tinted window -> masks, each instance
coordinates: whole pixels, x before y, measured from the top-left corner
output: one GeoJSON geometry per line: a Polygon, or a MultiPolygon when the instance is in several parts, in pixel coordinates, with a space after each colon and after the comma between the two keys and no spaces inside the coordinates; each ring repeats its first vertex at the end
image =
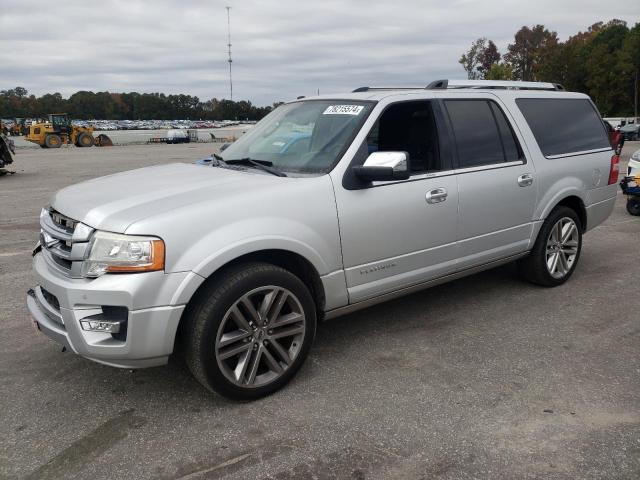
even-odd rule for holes
{"type": "Polygon", "coordinates": [[[502,110],[494,102],[489,102],[499,129],[500,134],[504,149],[505,159],[507,162],[519,160],[523,157],[521,150],[513,132],[502,110]]]}
{"type": "Polygon", "coordinates": [[[451,122],[457,148],[459,168],[466,168],[481,165],[500,163],[506,161],[505,151],[503,146],[499,129],[488,101],[480,100],[446,100],[445,104],[451,122]]]}
{"type": "Polygon", "coordinates": [[[590,102],[585,99],[561,99],[541,98],[539,99],[517,99],[516,102],[530,127],[543,154],[547,156],[567,154],[603,148],[610,148],[602,121],[590,102]]]}
{"type": "Polygon", "coordinates": [[[377,151],[406,151],[409,155],[411,171],[417,173],[442,170],[442,166],[440,158],[438,138],[435,119],[431,103],[427,101],[414,101],[412,102],[402,102],[391,105],[384,111],[369,133],[367,140],[368,154],[377,151]]]}

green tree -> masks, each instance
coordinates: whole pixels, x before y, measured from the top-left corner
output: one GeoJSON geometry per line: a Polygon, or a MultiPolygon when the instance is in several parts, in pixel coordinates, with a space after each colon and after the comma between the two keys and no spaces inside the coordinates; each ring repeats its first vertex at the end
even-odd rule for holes
{"type": "Polygon", "coordinates": [[[491,70],[494,65],[497,65],[501,58],[501,55],[498,50],[496,45],[492,40],[488,40],[487,44],[480,52],[478,56],[478,65],[476,68],[479,74],[479,77],[485,79],[491,70]]]}
{"type": "Polygon", "coordinates": [[[612,116],[629,110],[630,100],[625,94],[625,78],[620,74],[618,62],[619,58],[618,54],[628,33],[625,21],[612,20],[605,25],[595,36],[588,46],[588,57],[585,64],[587,93],[591,96],[603,115],[612,116]]]}
{"type": "Polygon", "coordinates": [[[505,63],[494,63],[491,67],[485,78],[489,80],[513,80],[513,73],[512,69],[510,65],[505,63]]]}
{"type": "Polygon", "coordinates": [[[532,81],[536,80],[535,73],[539,67],[539,63],[544,59],[540,56],[544,50],[549,48],[558,43],[557,32],[548,31],[543,25],[536,25],[532,28],[524,26],[515,34],[514,43],[508,45],[508,53],[504,55],[504,60],[511,65],[515,80],[532,81]]]}
{"type": "Polygon", "coordinates": [[[39,114],[56,113],[62,113],[67,112],[68,108],[67,101],[63,98],[61,94],[56,92],[52,94],[46,94],[40,97],[37,101],[38,106],[36,108],[39,114]]]}
{"type": "Polygon", "coordinates": [[[623,79],[623,83],[622,88],[626,93],[623,98],[628,98],[633,105],[633,110],[629,106],[623,110],[629,114],[633,111],[633,116],[638,117],[640,110],[639,100],[640,94],[640,22],[629,31],[624,40],[621,48],[618,54],[617,66],[617,70],[623,79]]]}

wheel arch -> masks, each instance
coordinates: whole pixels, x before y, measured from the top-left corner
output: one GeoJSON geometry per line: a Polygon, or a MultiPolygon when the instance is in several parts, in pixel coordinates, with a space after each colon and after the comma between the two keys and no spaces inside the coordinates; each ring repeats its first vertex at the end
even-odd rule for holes
{"type": "Polygon", "coordinates": [[[325,293],[323,284],[319,273],[311,262],[301,254],[289,250],[279,249],[263,249],[242,255],[228,262],[213,273],[207,280],[218,275],[225,269],[242,263],[257,262],[269,263],[280,267],[291,272],[295,275],[306,285],[315,301],[318,316],[320,316],[324,310],[325,300],[325,293]]]}
{"type": "MultiPolygon", "coordinates": [[[[263,249],[240,255],[228,261],[212,272],[206,278],[199,276],[201,280],[189,298],[179,323],[174,342],[178,343],[186,323],[184,319],[193,304],[199,299],[202,292],[206,291],[207,286],[218,279],[228,269],[244,263],[262,262],[278,266],[296,275],[308,288],[315,303],[318,321],[321,321],[323,317],[326,297],[324,287],[319,273],[312,263],[302,255],[291,250],[277,249],[263,249]]],[[[187,287],[181,291],[180,295],[184,296],[187,290],[192,290],[187,287]]]]}
{"type": "Polygon", "coordinates": [[[583,198],[584,192],[573,188],[565,188],[558,192],[552,200],[545,202],[545,206],[541,213],[536,217],[542,221],[546,220],[553,210],[559,206],[566,206],[576,212],[581,223],[582,230],[583,234],[587,226],[587,212],[585,202],[583,198]]]}
{"type": "Polygon", "coordinates": [[[554,202],[550,202],[540,217],[540,221],[535,223],[535,229],[530,246],[532,247],[535,243],[540,232],[543,223],[549,216],[553,210],[559,206],[565,206],[575,211],[581,223],[581,233],[585,233],[587,226],[587,211],[583,199],[576,194],[568,194],[560,198],[557,198],[554,202]]]}
{"type": "Polygon", "coordinates": [[[549,211],[549,213],[559,206],[565,206],[575,211],[580,221],[582,233],[586,232],[587,224],[587,212],[586,207],[584,203],[581,198],[575,195],[570,195],[557,202],[555,206],[549,211]]]}

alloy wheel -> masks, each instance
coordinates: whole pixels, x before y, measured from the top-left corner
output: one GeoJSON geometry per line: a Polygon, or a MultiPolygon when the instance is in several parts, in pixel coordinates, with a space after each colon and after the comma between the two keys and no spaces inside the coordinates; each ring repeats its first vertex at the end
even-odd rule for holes
{"type": "Polygon", "coordinates": [[[246,388],[259,387],[270,383],[280,378],[296,359],[302,347],[305,333],[306,317],[300,301],[293,293],[284,288],[276,286],[264,286],[253,290],[239,298],[226,312],[218,330],[215,347],[216,359],[221,370],[227,379],[236,385],[246,388]]]}
{"type": "Polygon", "coordinates": [[[563,217],[556,222],[552,228],[548,237],[546,248],[546,264],[549,274],[556,279],[561,279],[569,273],[577,257],[579,244],[579,233],[577,225],[571,218],[563,217]]]}

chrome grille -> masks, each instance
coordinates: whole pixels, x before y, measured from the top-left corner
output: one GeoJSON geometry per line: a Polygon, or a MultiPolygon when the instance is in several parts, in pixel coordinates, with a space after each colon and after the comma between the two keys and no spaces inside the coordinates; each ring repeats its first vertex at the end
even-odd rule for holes
{"type": "Polygon", "coordinates": [[[72,234],[74,230],[76,225],[78,222],[65,216],[54,210],[50,210],[50,215],[55,225],[64,230],[72,234]]]}
{"type": "Polygon", "coordinates": [[[85,257],[93,229],[53,209],[43,209],[40,219],[41,230],[40,241],[44,255],[50,264],[66,275],[75,278],[81,278],[81,262],[85,257]]]}

